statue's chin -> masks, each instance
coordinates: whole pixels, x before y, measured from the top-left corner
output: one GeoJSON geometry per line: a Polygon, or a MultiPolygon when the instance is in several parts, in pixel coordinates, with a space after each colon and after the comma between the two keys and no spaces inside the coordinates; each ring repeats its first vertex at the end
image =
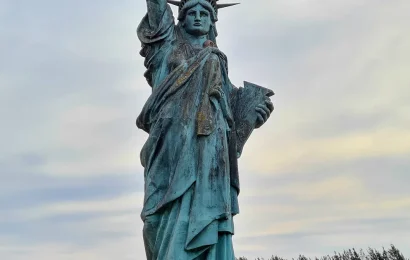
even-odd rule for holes
{"type": "Polygon", "coordinates": [[[191,35],[196,37],[200,37],[203,36],[208,35],[209,31],[201,29],[198,29],[194,30],[186,30],[187,33],[191,35]]]}

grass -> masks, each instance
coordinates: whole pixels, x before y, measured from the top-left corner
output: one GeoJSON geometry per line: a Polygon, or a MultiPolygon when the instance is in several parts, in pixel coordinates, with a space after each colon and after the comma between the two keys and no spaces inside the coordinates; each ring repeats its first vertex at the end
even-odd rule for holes
{"type": "MultiPolygon", "coordinates": [[[[392,244],[391,247],[387,250],[383,248],[383,251],[380,252],[374,249],[370,248],[366,252],[361,249],[357,252],[354,248],[352,249],[346,250],[342,253],[334,253],[334,255],[330,255],[319,257],[321,258],[315,257],[314,259],[305,257],[306,256],[301,255],[296,259],[292,258],[292,260],[410,260],[409,258],[405,258],[399,250],[392,244]]],[[[288,260],[277,256],[273,256],[267,259],[263,258],[257,258],[254,260],[288,260]]],[[[235,260],[251,260],[245,257],[240,257],[235,260]]]]}

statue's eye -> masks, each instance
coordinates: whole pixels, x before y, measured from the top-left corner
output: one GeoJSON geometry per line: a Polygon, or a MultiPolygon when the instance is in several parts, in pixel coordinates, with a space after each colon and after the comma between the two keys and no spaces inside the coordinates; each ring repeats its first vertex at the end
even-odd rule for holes
{"type": "Polygon", "coordinates": [[[195,16],[195,12],[189,12],[188,15],[193,16],[195,16]]]}
{"type": "Polygon", "coordinates": [[[206,12],[202,12],[200,13],[201,17],[207,17],[210,15],[206,12]]]}

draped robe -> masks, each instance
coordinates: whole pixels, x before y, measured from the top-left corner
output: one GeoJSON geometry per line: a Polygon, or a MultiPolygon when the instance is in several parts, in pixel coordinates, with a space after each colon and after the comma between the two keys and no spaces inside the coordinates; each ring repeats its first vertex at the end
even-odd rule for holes
{"type": "Polygon", "coordinates": [[[145,76],[152,89],[151,94],[137,119],[137,126],[147,132],[149,136],[141,151],[141,162],[144,168],[145,191],[144,204],[141,217],[144,222],[143,236],[148,260],[186,260],[199,259],[214,260],[219,259],[234,260],[232,237],[234,233],[233,216],[239,212],[237,197],[239,192],[239,181],[237,168],[235,124],[232,113],[232,101],[236,88],[230,83],[227,72],[227,58],[219,49],[212,47],[196,49],[185,41],[179,25],[175,25],[171,9],[167,6],[154,24],[146,15],[137,29],[138,36],[142,44],[141,54],[145,59],[146,72],[145,76]]]}

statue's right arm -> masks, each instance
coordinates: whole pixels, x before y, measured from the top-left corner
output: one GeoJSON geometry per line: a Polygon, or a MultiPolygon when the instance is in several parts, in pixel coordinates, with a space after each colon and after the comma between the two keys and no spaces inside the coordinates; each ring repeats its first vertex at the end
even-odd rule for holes
{"type": "Polygon", "coordinates": [[[161,44],[166,38],[172,37],[174,25],[175,25],[173,16],[172,11],[166,0],[146,0],[147,6],[147,14],[142,20],[138,27],[137,31],[139,39],[144,45],[161,44]]]}
{"type": "Polygon", "coordinates": [[[172,45],[172,40],[175,36],[175,25],[173,13],[169,5],[166,0],[146,0],[147,8],[147,13],[138,26],[137,33],[139,39],[141,43],[141,48],[140,55],[146,59],[144,64],[147,69],[145,76],[152,87],[156,86],[161,80],[163,61],[169,48],[168,47],[172,45]]]}
{"type": "Polygon", "coordinates": [[[162,19],[164,14],[167,10],[167,5],[168,5],[166,0],[146,0],[147,6],[147,12],[149,23],[152,29],[153,28],[157,28],[159,25],[162,19]]]}

